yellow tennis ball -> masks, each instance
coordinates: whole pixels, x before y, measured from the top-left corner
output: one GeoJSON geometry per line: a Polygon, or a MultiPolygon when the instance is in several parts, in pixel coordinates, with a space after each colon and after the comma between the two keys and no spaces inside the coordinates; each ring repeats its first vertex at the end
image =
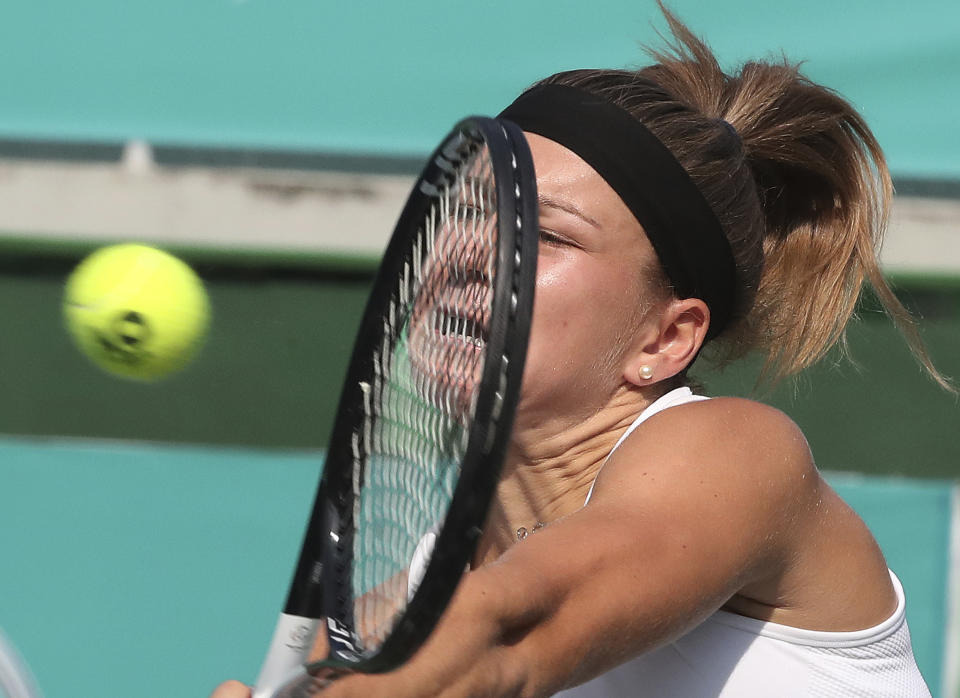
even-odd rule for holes
{"type": "Polygon", "coordinates": [[[158,379],[184,367],[196,353],[208,329],[210,313],[208,297],[200,279],[187,264],[166,252],[141,244],[121,244],[98,249],[80,263],[67,279],[64,300],[64,310],[66,325],[75,343],[95,364],[116,375],[148,381],[158,379]]]}

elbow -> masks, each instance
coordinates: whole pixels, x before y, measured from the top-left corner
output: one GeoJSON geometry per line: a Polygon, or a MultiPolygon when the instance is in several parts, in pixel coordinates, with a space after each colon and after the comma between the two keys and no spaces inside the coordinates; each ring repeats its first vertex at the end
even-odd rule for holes
{"type": "Polygon", "coordinates": [[[483,665],[484,685],[497,687],[490,695],[518,698],[529,698],[551,695],[550,691],[538,690],[538,677],[535,647],[537,632],[547,618],[536,609],[539,605],[533,595],[509,583],[509,575],[487,573],[486,567],[466,575],[459,586],[455,596],[441,623],[451,631],[446,637],[454,638],[461,646],[467,645],[476,658],[477,663],[483,665]]]}

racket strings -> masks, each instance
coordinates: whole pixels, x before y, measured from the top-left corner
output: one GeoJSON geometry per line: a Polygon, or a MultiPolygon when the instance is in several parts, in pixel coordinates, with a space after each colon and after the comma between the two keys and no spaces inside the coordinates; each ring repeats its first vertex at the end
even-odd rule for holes
{"type": "Polygon", "coordinates": [[[422,190],[433,198],[411,244],[393,297],[383,318],[383,341],[374,358],[374,378],[365,391],[365,417],[357,441],[354,471],[355,516],[353,590],[355,632],[366,649],[376,649],[388,635],[407,602],[407,571],[417,546],[426,534],[439,532],[456,488],[483,369],[485,339],[489,332],[497,243],[496,193],[487,150],[476,142],[462,141],[444,149],[441,165],[447,176],[422,190]]]}

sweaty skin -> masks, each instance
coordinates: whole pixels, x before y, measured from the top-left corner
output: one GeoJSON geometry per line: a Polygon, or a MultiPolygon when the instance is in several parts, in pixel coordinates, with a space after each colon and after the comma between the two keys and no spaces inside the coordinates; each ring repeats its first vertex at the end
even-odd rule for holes
{"type": "MultiPolygon", "coordinates": [[[[467,573],[439,627],[412,661],[388,675],[347,677],[323,692],[331,698],[545,696],[594,677],[635,656],[673,640],[719,609],[795,627],[831,631],[861,630],[882,622],[895,610],[896,600],[884,559],[866,527],[820,477],[801,431],[782,413],[759,403],[735,398],[720,398],[673,407],[648,419],[603,463],[625,428],[697,354],[710,319],[702,300],[663,298],[655,290],[656,259],[642,229],[610,187],[579,156],[551,141],[528,133],[537,172],[543,228],[533,329],[521,401],[502,481],[471,572],[467,573]],[[546,521],[544,529],[518,543],[515,530],[546,521]],[[654,369],[649,381],[639,377],[641,365],[654,369]],[[597,483],[588,506],[583,503],[594,479],[597,483]]],[[[218,687],[213,698],[243,698],[250,690],[234,681],[218,687]]]]}

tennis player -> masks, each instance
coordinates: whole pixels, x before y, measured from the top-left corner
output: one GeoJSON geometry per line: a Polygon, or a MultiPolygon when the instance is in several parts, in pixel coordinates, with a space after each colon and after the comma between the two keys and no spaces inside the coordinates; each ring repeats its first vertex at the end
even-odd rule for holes
{"type": "MultiPolygon", "coordinates": [[[[542,232],[535,313],[524,386],[504,474],[477,554],[441,624],[415,658],[394,673],[338,680],[323,695],[373,697],[562,696],[566,698],[786,698],[814,696],[929,697],[912,652],[902,588],[867,528],[820,476],[802,433],[783,413],[754,401],[698,395],[687,374],[697,357],[728,360],[756,350],[766,355],[765,376],[774,381],[809,367],[842,338],[864,280],[868,280],[932,377],[951,390],[924,353],[911,321],[882,278],[877,253],[892,192],[882,151],[864,121],[846,101],[784,62],[753,62],[726,76],[706,45],[665,10],[674,39],[641,71],[583,70],[557,74],[530,88],[502,113],[527,131],[537,172],[542,232]]],[[[249,689],[230,681],[213,694],[218,698],[247,696],[249,689]]]]}

